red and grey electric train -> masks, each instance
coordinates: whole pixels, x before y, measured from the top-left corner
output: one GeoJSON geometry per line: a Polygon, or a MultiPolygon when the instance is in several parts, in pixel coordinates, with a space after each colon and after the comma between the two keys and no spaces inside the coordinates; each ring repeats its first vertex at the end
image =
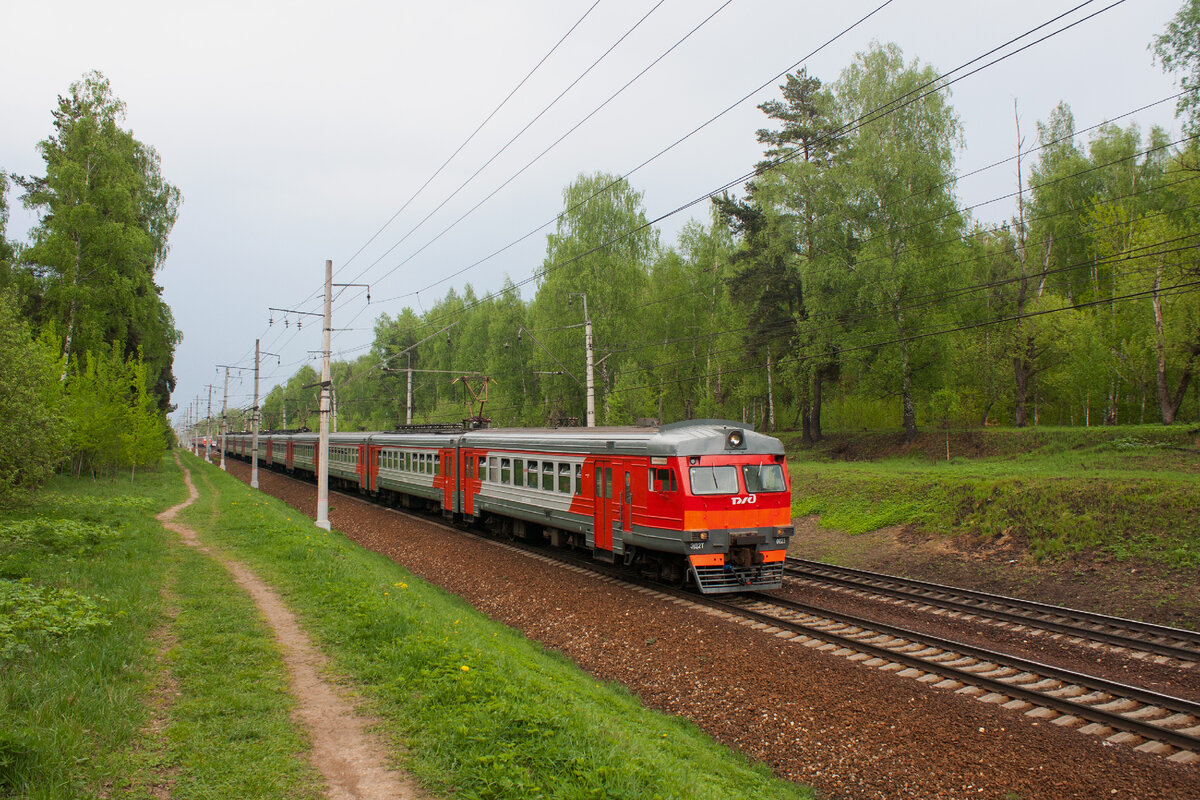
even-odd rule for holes
{"type": "MultiPolygon", "coordinates": [[[[790,485],[781,442],[738,423],[720,420],[694,420],[651,428],[503,429],[340,433],[330,434],[328,471],[331,485],[355,491],[394,505],[440,511],[447,516],[485,524],[498,533],[589,551],[596,560],[632,565],[666,580],[689,580],[705,594],[780,588],[787,544],[793,533],[790,520],[790,485]]],[[[310,477],[315,473],[319,439],[315,433],[261,433],[258,461],[276,470],[310,477]]],[[[249,461],[252,435],[241,433],[227,436],[228,454],[249,461]]]]}

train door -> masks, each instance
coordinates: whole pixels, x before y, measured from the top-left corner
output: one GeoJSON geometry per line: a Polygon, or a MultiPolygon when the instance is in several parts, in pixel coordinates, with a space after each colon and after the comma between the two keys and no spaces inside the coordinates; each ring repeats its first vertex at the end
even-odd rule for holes
{"type": "Polygon", "coordinates": [[[619,472],[623,475],[623,483],[621,487],[620,498],[620,512],[621,526],[622,530],[628,532],[632,531],[632,512],[633,496],[631,467],[625,466],[620,468],[619,472]]]}
{"type": "Polygon", "coordinates": [[[443,450],[441,459],[443,482],[443,493],[442,504],[444,512],[454,512],[454,495],[457,457],[455,450],[443,450]]]}
{"type": "Polygon", "coordinates": [[[595,472],[594,487],[594,555],[599,559],[612,560],[612,531],[613,523],[618,517],[619,511],[614,508],[613,498],[614,494],[614,484],[613,477],[614,467],[612,462],[604,459],[596,459],[594,467],[595,472]]]}
{"type": "Polygon", "coordinates": [[[474,516],[474,493],[477,456],[473,454],[463,453],[461,457],[462,463],[462,472],[460,484],[463,495],[462,513],[469,517],[474,516]]]}
{"type": "Polygon", "coordinates": [[[359,480],[359,486],[363,489],[369,489],[371,469],[370,454],[368,445],[364,444],[359,444],[358,449],[357,469],[359,480]]]}

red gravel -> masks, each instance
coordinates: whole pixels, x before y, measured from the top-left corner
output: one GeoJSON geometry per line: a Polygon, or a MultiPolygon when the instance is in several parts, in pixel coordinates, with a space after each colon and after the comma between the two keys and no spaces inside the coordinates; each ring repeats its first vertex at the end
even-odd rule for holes
{"type": "MultiPolygon", "coordinates": [[[[566,655],[596,677],[621,683],[652,708],[687,717],[718,740],[772,766],[781,777],[815,786],[829,798],[1011,798],[1048,800],[1114,798],[1181,800],[1200,797],[1200,768],[1173,764],[1005,710],[752,631],[747,627],[504,550],[488,542],[342,497],[331,499],[332,526],[363,546],[382,552],[425,579],[459,595],[487,615],[566,655]]],[[[310,515],[315,511],[315,487],[260,470],[260,488],[310,515]]],[[[231,461],[233,474],[248,480],[249,466],[231,461]]]]}

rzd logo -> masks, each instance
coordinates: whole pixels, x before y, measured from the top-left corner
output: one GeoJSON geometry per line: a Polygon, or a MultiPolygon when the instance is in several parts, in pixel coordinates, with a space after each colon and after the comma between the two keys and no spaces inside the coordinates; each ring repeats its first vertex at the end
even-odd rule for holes
{"type": "Polygon", "coordinates": [[[745,497],[732,497],[732,505],[743,505],[756,503],[756,495],[751,494],[745,497]]]}

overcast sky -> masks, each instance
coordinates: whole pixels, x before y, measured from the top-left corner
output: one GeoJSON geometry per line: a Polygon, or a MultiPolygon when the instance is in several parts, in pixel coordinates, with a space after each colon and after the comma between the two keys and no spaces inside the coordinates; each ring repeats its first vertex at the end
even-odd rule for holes
{"type": "MultiPolygon", "coordinates": [[[[176,352],[177,402],[181,409],[222,377],[215,364],[253,364],[254,339],[283,358],[264,361],[263,394],[320,349],[320,324],[309,316],[301,331],[269,324],[269,306],[318,311],[324,260],[333,259],[337,282],[371,282],[372,304],[348,289],[335,308],[335,355],[353,359],[369,343],[374,319],[409,306],[419,311],[469,281],[480,295],[496,290],[505,277],[527,280],[544,257],[546,224],[562,209],[562,189],[582,172],[628,172],[757,87],[771,85],[630,177],[653,219],[744,175],[762,155],[754,134],[766,119],[754,106],[779,94],[774,78],[880,5],[882,1],[827,3],[764,0],[510,0],[506,2],[224,2],[188,3],[39,1],[0,5],[0,74],[4,75],[0,168],[14,174],[45,174],[35,143],[49,135],[57,97],[91,68],[103,72],[128,108],[126,126],[162,156],[163,172],[184,197],[165,268],[157,276],[185,339],[176,352]],[[595,2],[587,17],[429,187],[387,226],[399,209],[595,2]],[[441,237],[434,239],[714,12],[715,16],[574,132],[441,237]],[[426,222],[422,221],[653,8],[653,12],[529,129],[426,222]],[[521,243],[449,280],[443,280],[535,230],[521,243]]],[[[1069,103],[1082,129],[1170,96],[1176,85],[1154,63],[1148,45],[1178,10],[1182,0],[1094,1],[1022,43],[1101,10],[1099,15],[953,85],[951,101],[966,131],[957,166],[962,174],[1014,155],[1013,99],[1017,100],[1027,145],[1058,101],[1069,103]]],[[[873,39],[898,43],[908,58],[947,72],[1079,5],[1082,0],[896,0],[805,62],[810,73],[829,83],[873,39]]],[[[959,182],[958,198],[971,207],[1014,190],[1015,166],[1006,164],[959,182]]],[[[1124,118],[1121,124],[1160,125],[1179,136],[1172,101],[1124,118]]],[[[684,221],[709,215],[703,203],[662,222],[662,242],[670,245],[684,221]]],[[[998,222],[1013,213],[1012,199],[975,208],[976,219],[998,222]]],[[[21,237],[34,221],[12,193],[10,235],[21,237]]],[[[249,373],[230,387],[230,406],[249,406],[252,384],[249,373]]]]}

